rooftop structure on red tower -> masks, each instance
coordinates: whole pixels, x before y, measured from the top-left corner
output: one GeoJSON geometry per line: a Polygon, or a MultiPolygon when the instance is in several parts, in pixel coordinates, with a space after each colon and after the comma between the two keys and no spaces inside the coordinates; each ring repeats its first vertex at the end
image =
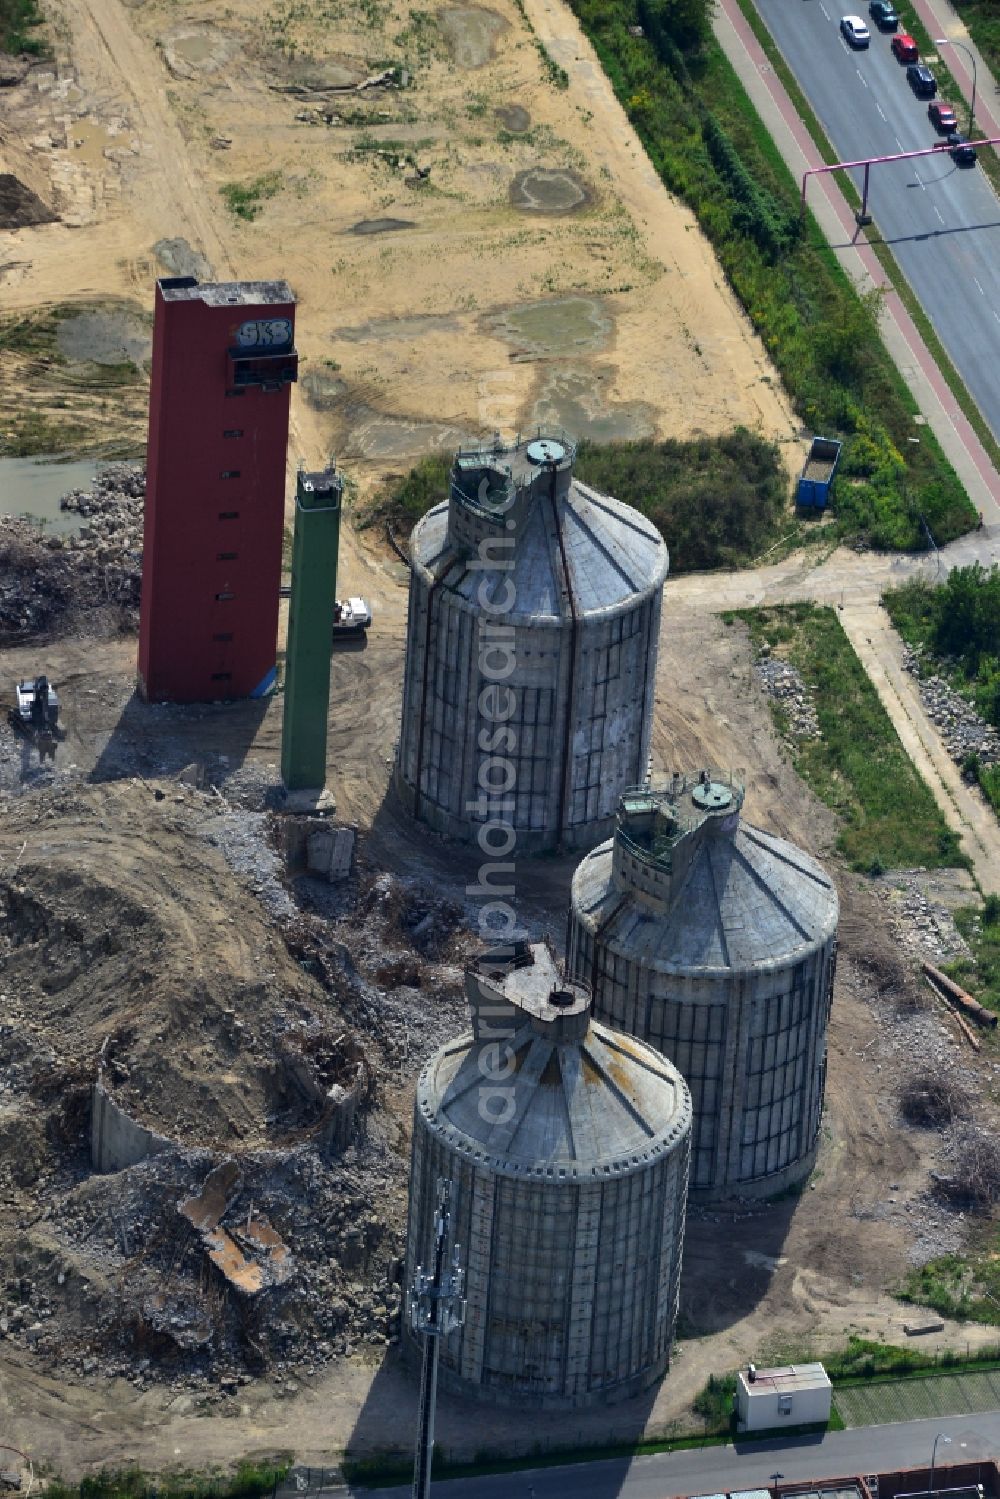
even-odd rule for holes
{"type": "Polygon", "coordinates": [[[294,343],[294,296],[285,281],[206,283],[183,277],[157,281],[151,383],[139,655],[140,691],[150,701],[211,701],[264,694],[273,683],[276,657],[290,389],[298,374],[294,343]]]}

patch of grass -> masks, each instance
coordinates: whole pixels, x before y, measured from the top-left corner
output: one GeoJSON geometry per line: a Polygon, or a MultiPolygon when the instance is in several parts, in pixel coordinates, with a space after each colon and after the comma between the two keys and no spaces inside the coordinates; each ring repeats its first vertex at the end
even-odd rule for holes
{"type": "Polygon", "coordinates": [[[994,76],[1000,71],[1000,11],[995,0],[962,0],[960,12],[961,18],[975,43],[994,76]]]}
{"type": "Polygon", "coordinates": [[[237,217],[245,221],[254,221],[262,212],[264,201],[275,196],[282,185],[281,173],[271,172],[245,183],[227,183],[222,185],[219,190],[229,210],[237,217]]]}
{"type": "Polygon", "coordinates": [[[733,1401],[736,1388],[736,1375],[732,1373],[721,1376],[710,1375],[708,1381],[693,1401],[693,1409],[706,1422],[706,1431],[731,1432],[734,1427],[733,1401]]]}
{"type": "Polygon", "coordinates": [[[837,845],[854,870],[868,872],[903,867],[954,867],[968,864],[955,835],[948,828],[927,786],[914,768],[833,609],[804,603],[768,609],[738,611],[733,615],[747,622],[754,643],[768,642],[774,652],[790,660],[812,690],[820,731],[819,739],[802,741],[794,750],[794,768],[842,821],[837,845]]]}
{"type": "Polygon", "coordinates": [[[44,17],[35,0],[0,0],[0,51],[15,55],[24,54],[37,57],[48,55],[48,48],[42,32],[44,17]]]}
{"type": "Polygon", "coordinates": [[[944,1316],[960,1321],[971,1320],[1000,1327],[1000,1238],[994,1229],[982,1246],[966,1256],[951,1254],[938,1257],[909,1271],[897,1295],[900,1300],[929,1308],[944,1316]]]}
{"type": "Polygon", "coordinates": [[[572,0],[572,4],[662,180],[691,206],[782,377],[800,417],[810,430],[841,437],[845,444],[834,499],[841,534],[863,534],[877,546],[916,550],[926,546],[922,516],[938,542],[962,533],[975,523],[975,512],[932,433],[923,428],[919,445],[910,443],[918,407],[882,343],[875,318],[877,303],[859,296],[810,216],[800,225],[799,190],[722,51],[709,34],[692,44],[676,13],[692,9],[654,0],[572,0]],[[642,26],[642,36],[631,35],[631,26],[642,26]]]}
{"type": "Polygon", "coordinates": [[[29,313],[0,318],[0,456],[25,457],[41,454],[90,454],[110,458],[140,457],[146,446],[144,391],[147,383],[146,372],[131,362],[104,366],[91,361],[70,361],[59,350],[57,339],[60,324],[85,312],[116,304],[67,303],[36,309],[29,313]]]}
{"type": "Polygon", "coordinates": [[[1000,897],[991,892],[980,907],[961,907],[954,913],[956,925],[972,951],[972,959],[961,959],[947,966],[947,973],[988,1008],[1000,1014],[1000,897]]]}
{"type": "Polygon", "coordinates": [[[550,83],[560,90],[564,90],[568,87],[569,79],[567,72],[555,60],[548,51],[540,39],[536,38],[535,45],[542,64],[543,70],[550,83]]]}
{"type": "MultiPolygon", "coordinates": [[[[655,524],[669,543],[672,574],[698,569],[746,565],[774,543],[787,516],[788,481],[776,446],[739,427],[734,432],[713,438],[580,445],[575,472],[582,481],[635,507],[655,524]]],[[[406,476],[391,478],[366,513],[363,524],[389,523],[398,534],[407,536],[422,513],[448,496],[451,455],[436,455],[423,460],[406,476]]]]}
{"type": "Polygon", "coordinates": [[[204,1474],[186,1473],[153,1476],[138,1468],[120,1469],[102,1469],[82,1479],[77,1486],[56,1480],[47,1484],[45,1492],[52,1499],[259,1499],[283,1480],[290,1466],[290,1460],[260,1463],[244,1461],[233,1474],[208,1473],[204,1474]]]}

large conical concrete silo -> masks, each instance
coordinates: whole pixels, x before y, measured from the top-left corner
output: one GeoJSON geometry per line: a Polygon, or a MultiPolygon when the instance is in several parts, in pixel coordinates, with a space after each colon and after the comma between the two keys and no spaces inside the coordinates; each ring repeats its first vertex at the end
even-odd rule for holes
{"type": "Polygon", "coordinates": [[[652,523],[630,507],[585,486],[572,475],[576,448],[565,434],[552,433],[509,445],[495,444],[457,453],[451,473],[449,498],[422,517],[411,536],[411,577],[402,717],[395,778],[400,797],[414,815],[448,836],[482,843],[487,823],[508,826],[520,852],[590,846],[611,831],[621,792],[646,774],[662,590],[668,567],[667,548],[652,523]]]}
{"type": "Polygon", "coordinates": [[[439,1179],[451,1180],[452,1226],[466,1275],[467,1306],[464,1327],[441,1341],[440,1374],[445,1386],[499,1403],[539,1410],[592,1406],[630,1397],[658,1380],[668,1365],[677,1311],[691,1121],[690,1093],[675,1068],[651,1048],[592,1022],[588,989],[566,981],[546,946],[523,944],[506,958],[489,953],[466,971],[474,1032],[440,1049],[420,1074],[415,1103],[406,1285],[431,1249],[439,1179]]]}
{"type": "Polygon", "coordinates": [[[838,899],[832,880],[813,859],[786,841],[770,836],[740,819],[744,788],[732,778],[705,771],[688,777],[676,776],[663,787],[640,786],[622,797],[614,837],[583,858],[574,875],[568,937],[567,971],[593,985],[596,1017],[653,1045],[671,1059],[692,1089],[694,1120],[690,1188],[701,1199],[768,1196],[801,1182],[813,1167],[818,1140],[826,1074],[826,1038],[836,958],[838,899]]]}

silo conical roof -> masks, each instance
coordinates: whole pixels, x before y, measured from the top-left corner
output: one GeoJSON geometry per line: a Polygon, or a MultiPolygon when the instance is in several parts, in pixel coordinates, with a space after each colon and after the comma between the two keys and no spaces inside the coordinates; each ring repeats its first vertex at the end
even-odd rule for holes
{"type": "Polygon", "coordinates": [[[571,614],[570,606],[560,586],[564,558],[575,615],[612,612],[663,586],[670,564],[666,545],[656,528],[631,506],[600,493],[574,478],[551,497],[540,487],[517,521],[510,568],[465,568],[455,552],[453,573],[446,569],[448,554],[454,550],[454,538],[449,531],[449,504],[438,505],[424,516],[413,532],[410,543],[412,564],[441,579],[442,585],[474,611],[481,610],[480,586],[488,578],[488,592],[511,578],[515,590],[513,608],[504,614],[505,624],[558,622],[571,614]]]}
{"type": "Polygon", "coordinates": [[[837,929],[838,903],[834,884],[818,863],[796,847],[740,820],[734,831],[702,838],[667,910],[650,909],[639,900],[624,901],[612,881],[612,843],[604,844],[579,866],[575,879],[574,903],[601,929],[603,942],[663,971],[742,972],[795,963],[797,955],[808,956],[837,929]]]}
{"type": "Polygon", "coordinates": [[[546,946],[532,945],[536,966],[531,974],[508,974],[499,990],[512,1006],[509,1027],[489,1026],[479,1039],[470,1034],[443,1048],[429,1063],[418,1084],[417,1108],[454,1148],[501,1173],[527,1173],[548,1177],[603,1176],[629,1170],[675,1146],[690,1127],[691,1109],[688,1088],[670,1062],[641,1041],[615,1033],[589,1019],[589,992],[581,1000],[582,987],[562,980],[546,946]],[[549,1004],[541,992],[554,981],[573,1000],[569,1010],[549,1004]],[[560,1027],[561,1020],[581,1019],[575,1034],[560,1027]],[[492,1088],[489,1079],[500,1071],[510,1074],[492,1088]]]}

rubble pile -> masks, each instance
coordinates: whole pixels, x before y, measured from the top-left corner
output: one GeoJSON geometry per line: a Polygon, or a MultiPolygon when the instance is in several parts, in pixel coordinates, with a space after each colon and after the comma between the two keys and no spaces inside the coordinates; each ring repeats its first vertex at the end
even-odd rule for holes
{"type": "Polygon", "coordinates": [[[434,1049],[465,1026],[461,963],[472,938],[459,929],[458,910],[420,882],[383,877],[365,865],[338,890],[338,915],[322,918],[295,897],[326,881],[279,879],[277,819],[264,808],[272,786],[265,773],[223,808],[215,789],[131,781],[36,790],[17,800],[0,832],[0,909],[5,910],[0,967],[0,1336],[34,1353],[45,1367],[127,1377],[139,1390],[163,1381],[211,1404],[227,1400],[255,1373],[290,1382],[363,1348],[379,1349],[398,1338],[412,1095],[406,1085],[434,1049]],[[116,1108],[156,1135],[155,1153],[103,1174],[95,1168],[92,1130],[99,1084],[116,1108]],[[323,1129],[346,1100],[346,1129],[323,1129]],[[32,853],[38,824],[45,825],[45,859],[32,853]]]}
{"type": "Polygon", "coordinates": [[[937,726],[949,755],[960,767],[972,756],[976,756],[981,764],[986,765],[1000,761],[1000,733],[983,720],[969,701],[949,685],[945,678],[933,672],[926,674],[931,660],[919,649],[905,645],[903,660],[904,668],[916,678],[922,701],[929,718],[937,726]]]}
{"type": "Polygon", "coordinates": [[[22,518],[0,517],[0,643],[9,644],[85,628],[92,633],[115,632],[137,628],[141,575],[143,508],[146,477],[133,465],[118,463],[101,470],[88,490],[72,490],[59,501],[62,509],[85,519],[79,533],[47,536],[36,524],[22,518]]]}
{"type": "Polygon", "coordinates": [[[969,946],[956,927],[952,911],[944,904],[927,893],[922,870],[901,870],[871,881],[873,892],[886,908],[890,926],[901,948],[911,950],[916,957],[950,961],[971,957],[969,946]]]}
{"type": "Polygon", "coordinates": [[[754,676],[769,698],[780,706],[787,720],[786,732],[795,740],[819,738],[820,730],[811,688],[805,684],[796,668],[786,661],[771,655],[769,646],[765,643],[759,647],[754,664],[754,676]]]}

